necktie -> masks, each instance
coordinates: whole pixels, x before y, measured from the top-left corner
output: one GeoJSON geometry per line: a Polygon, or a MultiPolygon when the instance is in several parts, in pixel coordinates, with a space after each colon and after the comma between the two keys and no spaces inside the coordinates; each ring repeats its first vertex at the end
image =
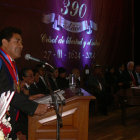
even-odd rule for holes
{"type": "Polygon", "coordinates": [[[130,72],[130,76],[132,80],[134,86],[136,86],[136,81],[134,77],[132,72],[130,72]]]}

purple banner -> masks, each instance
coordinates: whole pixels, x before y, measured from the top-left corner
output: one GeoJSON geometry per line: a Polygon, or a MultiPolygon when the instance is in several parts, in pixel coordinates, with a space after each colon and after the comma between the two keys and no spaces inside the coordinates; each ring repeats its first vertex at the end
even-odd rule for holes
{"type": "Polygon", "coordinates": [[[38,0],[40,1],[30,0],[27,1],[23,0],[0,0],[0,18],[1,16],[0,29],[1,29],[7,26],[14,26],[19,28],[23,31],[22,38],[23,36],[24,47],[21,59],[17,59],[18,69],[28,66],[34,67],[37,62],[25,61],[24,56],[28,53],[37,58],[44,60],[54,66],[65,66],[70,72],[72,68],[77,67],[81,69],[87,64],[91,65],[97,63],[103,65],[114,65],[126,62],[132,59],[133,32],[132,17],[132,3],[129,1],[115,0],[107,0],[107,2],[104,0],[38,0]]]}
{"type": "Polygon", "coordinates": [[[76,67],[78,65],[83,66],[86,64],[90,64],[91,60],[95,59],[94,58],[94,47],[100,44],[94,37],[95,37],[95,32],[98,28],[96,23],[94,21],[92,14],[93,12],[91,6],[91,0],[82,0],[84,1],[76,0],[59,0],[55,6],[56,10],[53,11],[52,9],[46,11],[43,15],[42,22],[47,25],[45,26],[52,29],[48,30],[50,31],[47,30],[41,34],[41,38],[44,48],[46,48],[44,52],[44,58],[49,59],[48,55],[49,56],[55,60],[55,65],[60,66],[69,66],[74,62],[76,67]]]}

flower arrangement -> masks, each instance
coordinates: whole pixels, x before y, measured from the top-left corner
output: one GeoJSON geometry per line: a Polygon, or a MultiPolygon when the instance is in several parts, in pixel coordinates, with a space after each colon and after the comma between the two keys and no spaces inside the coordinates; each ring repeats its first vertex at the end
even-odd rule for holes
{"type": "Polygon", "coordinates": [[[11,132],[11,129],[12,131],[11,125],[9,121],[10,121],[10,117],[6,118],[6,113],[2,119],[1,121],[0,119],[0,140],[7,140],[10,132],[11,132]]]}
{"type": "Polygon", "coordinates": [[[10,133],[12,129],[10,122],[10,116],[9,118],[7,113],[5,113],[9,110],[10,106],[10,103],[13,97],[15,92],[13,92],[7,91],[9,92],[5,92],[1,94],[0,95],[1,95],[0,98],[0,140],[10,140],[10,138],[8,138],[10,133]]]}

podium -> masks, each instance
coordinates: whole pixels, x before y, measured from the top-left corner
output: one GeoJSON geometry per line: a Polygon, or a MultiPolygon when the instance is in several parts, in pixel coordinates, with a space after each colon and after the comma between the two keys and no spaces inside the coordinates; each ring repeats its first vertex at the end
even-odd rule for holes
{"type": "MultiPolygon", "coordinates": [[[[63,107],[62,118],[63,126],[64,127],[60,128],[60,139],[63,140],[88,140],[88,129],[89,111],[89,103],[91,99],[95,99],[97,98],[93,96],[83,89],[81,89],[82,96],[78,96],[75,90],[67,89],[66,88],[64,96],[66,100],[66,104],[63,107]]],[[[57,129],[56,126],[57,120],[55,112],[53,109],[41,116],[33,115],[35,116],[29,116],[28,119],[28,139],[31,140],[56,140],[56,133],[57,129]]],[[[60,108],[61,110],[61,105],[60,108]]]]}

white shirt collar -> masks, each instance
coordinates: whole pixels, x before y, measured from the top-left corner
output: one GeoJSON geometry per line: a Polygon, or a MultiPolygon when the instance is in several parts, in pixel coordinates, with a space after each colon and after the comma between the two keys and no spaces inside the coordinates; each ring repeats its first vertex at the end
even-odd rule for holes
{"type": "Polygon", "coordinates": [[[29,86],[30,87],[26,82],[25,84],[28,90],[29,86]]]}

